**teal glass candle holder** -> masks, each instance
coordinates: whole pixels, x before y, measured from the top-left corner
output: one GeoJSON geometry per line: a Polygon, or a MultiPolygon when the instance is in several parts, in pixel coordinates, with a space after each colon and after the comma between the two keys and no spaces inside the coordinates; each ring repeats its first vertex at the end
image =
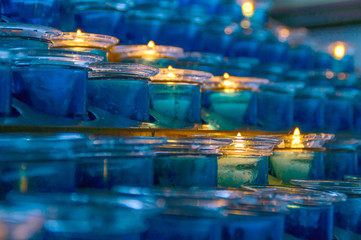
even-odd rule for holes
{"type": "Polygon", "coordinates": [[[171,69],[161,68],[159,74],[151,78],[150,89],[150,106],[152,113],[160,122],[162,124],[170,127],[177,122],[188,124],[200,123],[201,107],[201,86],[203,82],[210,79],[214,76],[209,73],[199,71],[180,69],[171,69]]]}
{"type": "Polygon", "coordinates": [[[86,86],[88,78],[88,64],[102,60],[103,58],[97,55],[85,54],[64,51],[48,50],[20,50],[14,52],[14,65],[13,70],[14,74],[13,93],[15,97],[28,105],[36,111],[51,115],[84,119],[87,117],[87,105],[86,86]]]}
{"type": "Polygon", "coordinates": [[[125,22],[125,16],[127,11],[132,8],[135,4],[133,0],[114,1],[94,0],[72,0],[74,11],[76,28],[89,33],[103,34],[113,36],[118,38],[122,42],[126,41],[125,22]]]}
{"type": "Polygon", "coordinates": [[[359,167],[358,158],[357,147],[361,145],[361,141],[354,139],[347,139],[349,140],[341,139],[337,139],[325,145],[326,149],[324,156],[325,166],[325,179],[332,180],[343,180],[345,175],[357,175],[360,170],[357,168],[359,167]]]}
{"type": "Polygon", "coordinates": [[[300,127],[306,131],[313,131],[317,130],[324,129],[325,125],[325,104],[327,100],[327,94],[334,92],[334,87],[307,87],[296,92],[294,99],[294,120],[295,124],[300,127]]]}
{"type": "Polygon", "coordinates": [[[325,105],[325,127],[327,130],[335,132],[353,130],[354,114],[354,99],[361,93],[355,89],[340,89],[331,94],[328,94],[328,98],[325,105]]]}
{"type": "Polygon", "coordinates": [[[0,23],[0,47],[9,49],[14,48],[20,48],[20,47],[32,49],[47,49],[51,43],[52,37],[61,35],[62,33],[61,31],[53,28],[43,26],[26,24],[18,23],[0,23]]]}
{"type": "Polygon", "coordinates": [[[287,74],[289,70],[289,65],[284,63],[270,63],[266,64],[261,64],[254,68],[252,72],[252,76],[255,77],[264,78],[268,79],[273,82],[281,82],[285,81],[285,77],[287,74]]]}
{"type": "Polygon", "coordinates": [[[246,128],[253,125],[256,125],[257,121],[257,97],[259,90],[259,86],[263,84],[268,84],[268,80],[264,79],[241,77],[233,77],[226,73],[223,77],[219,76],[205,82],[202,89],[202,96],[203,118],[208,123],[216,128],[227,130],[232,130],[242,128],[246,128]]]}
{"type": "Polygon", "coordinates": [[[95,54],[103,57],[105,62],[107,61],[109,52],[112,47],[119,43],[119,39],[111,36],[105,35],[96,34],[88,33],[84,33],[79,30],[76,32],[68,32],[64,33],[60,36],[52,38],[52,43],[51,48],[77,52],[95,54]]]}
{"type": "Polygon", "coordinates": [[[280,83],[274,83],[260,86],[261,91],[258,95],[257,109],[258,125],[261,129],[266,130],[273,131],[284,130],[288,129],[293,126],[294,122],[294,95],[297,89],[301,89],[305,86],[303,82],[284,82],[280,83]]]}
{"type": "Polygon", "coordinates": [[[11,88],[13,79],[11,67],[10,63],[11,61],[11,54],[9,51],[0,49],[0,103],[0,117],[9,116],[11,113],[12,108],[11,105],[11,98],[12,100],[11,92],[11,88]]]}
{"type": "Polygon", "coordinates": [[[293,135],[279,136],[285,141],[279,145],[274,150],[274,154],[270,158],[270,173],[271,175],[269,180],[271,184],[279,185],[280,184],[288,184],[293,179],[325,179],[324,152],[325,148],[321,148],[325,142],[333,139],[334,135],[332,134],[300,134],[299,129],[296,129],[293,135]]]}
{"type": "Polygon", "coordinates": [[[174,66],[179,58],[183,56],[184,52],[182,48],[177,47],[157,45],[151,40],[147,45],[119,45],[112,48],[111,53],[109,57],[109,62],[118,62],[131,63],[142,64],[155,67],[163,67],[174,66]]]}
{"type": "Polygon", "coordinates": [[[223,61],[221,69],[222,69],[222,72],[226,72],[231,75],[234,76],[244,77],[251,76],[255,68],[257,68],[259,61],[257,58],[251,58],[244,57],[240,58],[227,58],[223,61]]]}
{"type": "Polygon", "coordinates": [[[327,48],[328,53],[332,56],[331,66],[331,70],[335,71],[336,72],[347,72],[351,73],[355,71],[354,52],[355,52],[353,48],[350,44],[343,42],[338,41],[338,42],[331,43],[327,48]]]}
{"type": "Polygon", "coordinates": [[[312,69],[314,65],[314,52],[311,47],[303,45],[300,46],[298,46],[290,48],[287,54],[287,61],[292,69],[303,70],[312,69]]]}
{"type": "Polygon", "coordinates": [[[220,155],[219,150],[219,146],[230,143],[226,141],[203,138],[198,139],[187,138],[185,139],[168,139],[167,143],[155,150],[156,152],[154,163],[155,185],[163,187],[217,187],[217,157],[220,155]]]}
{"type": "Polygon", "coordinates": [[[93,72],[89,72],[89,80],[87,84],[87,89],[88,103],[93,106],[103,109],[112,114],[116,115],[120,115],[133,120],[142,121],[149,121],[149,89],[148,84],[150,80],[150,77],[155,75],[160,71],[156,68],[150,67],[144,65],[117,63],[98,63],[89,65],[93,72]]]}
{"type": "Polygon", "coordinates": [[[119,185],[131,186],[148,187],[153,186],[153,158],[154,154],[152,151],[155,146],[163,144],[166,140],[161,138],[131,137],[127,138],[98,138],[92,139],[87,148],[78,149],[77,155],[76,178],[76,184],[78,189],[90,188],[105,189],[110,189],[114,186],[119,185]]]}
{"type": "Polygon", "coordinates": [[[264,185],[268,184],[268,168],[269,157],[272,153],[275,143],[271,141],[267,141],[266,139],[248,138],[237,136],[231,145],[222,147],[222,156],[218,157],[218,187],[227,187],[225,188],[233,187],[238,188],[244,185],[264,185]]]}
{"type": "Polygon", "coordinates": [[[177,61],[175,66],[179,68],[185,69],[189,69],[194,70],[203,71],[211,73],[216,76],[216,75],[220,75],[222,74],[221,69],[221,65],[223,60],[223,56],[219,54],[212,53],[198,52],[186,52],[182,58],[181,58],[177,61]]]}
{"type": "Polygon", "coordinates": [[[292,184],[307,188],[311,188],[320,190],[325,191],[333,191],[341,193],[347,195],[346,201],[334,203],[334,234],[336,238],[341,239],[355,239],[360,238],[361,233],[359,228],[360,220],[359,216],[361,215],[360,208],[361,194],[360,196],[361,188],[361,184],[356,182],[334,181],[292,181],[292,184]]]}

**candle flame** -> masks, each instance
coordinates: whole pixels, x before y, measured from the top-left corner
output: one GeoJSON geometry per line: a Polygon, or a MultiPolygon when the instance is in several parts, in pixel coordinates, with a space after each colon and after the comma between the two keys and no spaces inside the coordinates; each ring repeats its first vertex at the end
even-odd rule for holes
{"type": "Polygon", "coordinates": [[[77,35],[78,33],[80,35],[82,32],[79,28],[77,31],[77,35]]]}
{"type": "Polygon", "coordinates": [[[169,70],[173,70],[173,68],[170,64],[168,67],[169,70]]]}
{"type": "Polygon", "coordinates": [[[223,83],[224,86],[228,86],[232,85],[232,82],[228,80],[225,80],[223,83]]]}
{"type": "Polygon", "coordinates": [[[154,48],[155,46],[154,40],[153,42],[152,40],[148,42],[147,46],[150,48],[154,48]]]}
{"type": "Polygon", "coordinates": [[[298,127],[296,127],[293,134],[292,139],[291,147],[294,148],[302,148],[305,146],[301,143],[301,139],[300,130],[298,127]]]}
{"type": "Polygon", "coordinates": [[[345,46],[343,44],[339,44],[335,46],[334,50],[334,54],[335,58],[340,59],[341,59],[345,56],[346,50],[345,46]]]}
{"type": "Polygon", "coordinates": [[[240,132],[239,134],[238,132],[237,137],[241,137],[242,136],[240,132]]]}
{"type": "Polygon", "coordinates": [[[227,73],[224,73],[223,78],[225,79],[227,79],[231,76],[227,73]]]}
{"type": "Polygon", "coordinates": [[[241,133],[238,133],[235,139],[237,139],[235,141],[236,145],[235,143],[235,148],[244,148],[245,147],[244,144],[241,143],[242,139],[241,141],[242,138],[241,133]]]}
{"type": "Polygon", "coordinates": [[[250,1],[246,1],[242,4],[241,8],[242,6],[242,12],[245,17],[249,17],[248,18],[253,16],[254,14],[254,6],[252,2],[250,1]]]}

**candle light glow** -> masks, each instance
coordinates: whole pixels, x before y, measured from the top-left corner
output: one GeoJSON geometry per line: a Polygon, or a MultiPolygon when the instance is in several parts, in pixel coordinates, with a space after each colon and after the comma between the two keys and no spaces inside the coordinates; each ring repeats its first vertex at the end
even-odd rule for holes
{"type": "Polygon", "coordinates": [[[293,134],[292,139],[291,147],[294,148],[304,148],[304,146],[301,142],[300,128],[296,127],[293,134]]]}

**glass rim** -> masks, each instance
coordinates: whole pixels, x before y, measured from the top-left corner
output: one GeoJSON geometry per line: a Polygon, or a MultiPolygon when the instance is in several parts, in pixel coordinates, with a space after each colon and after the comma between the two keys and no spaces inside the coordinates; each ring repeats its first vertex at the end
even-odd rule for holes
{"type": "Polygon", "coordinates": [[[115,45],[111,50],[111,54],[114,58],[118,59],[137,58],[161,58],[178,59],[182,57],[184,53],[183,49],[179,47],[162,45],[156,45],[153,47],[148,47],[148,45],[115,45]]]}
{"type": "Polygon", "coordinates": [[[295,180],[291,180],[291,184],[298,186],[325,191],[333,191],[338,192],[349,195],[361,195],[361,182],[336,181],[330,180],[297,180],[293,179],[295,180]]]}
{"type": "Polygon", "coordinates": [[[272,82],[268,84],[264,85],[262,85],[259,87],[263,90],[268,90],[286,93],[294,94],[296,91],[305,87],[305,83],[300,81],[290,81],[286,82],[272,82]]]}
{"type": "Polygon", "coordinates": [[[208,90],[220,90],[229,89],[242,90],[246,90],[257,91],[261,85],[268,84],[271,82],[267,79],[252,77],[246,77],[228,76],[230,77],[226,78],[223,76],[214,76],[213,78],[208,81],[204,81],[203,89],[208,90]]]}
{"type": "Polygon", "coordinates": [[[132,77],[149,78],[159,73],[159,69],[154,67],[144,65],[127,63],[110,63],[106,62],[108,63],[94,63],[89,65],[89,68],[93,69],[91,70],[93,71],[89,72],[89,78],[94,78],[101,77],[103,73],[108,75],[107,76],[119,77],[124,76],[128,77],[132,77]]]}
{"type": "Polygon", "coordinates": [[[99,55],[88,53],[75,52],[71,51],[48,49],[50,50],[34,49],[26,49],[21,48],[17,49],[12,49],[12,62],[16,67],[38,65],[48,65],[71,66],[76,67],[87,68],[89,64],[96,62],[102,61],[105,57],[99,55]]]}
{"type": "Polygon", "coordinates": [[[204,52],[185,52],[183,56],[180,60],[180,62],[195,62],[203,64],[221,64],[223,60],[223,56],[220,54],[204,52]]]}
{"type": "Polygon", "coordinates": [[[72,32],[64,32],[59,36],[55,36],[51,38],[52,43],[49,48],[77,47],[96,48],[107,50],[119,43],[119,39],[115,37],[107,35],[98,34],[90,33],[86,33],[80,32],[82,33],[72,32]]]}
{"type": "Polygon", "coordinates": [[[328,141],[332,140],[335,136],[335,134],[321,133],[311,133],[307,134],[301,133],[297,136],[297,140],[299,140],[299,144],[304,146],[300,147],[292,146],[295,139],[294,135],[293,134],[283,135],[274,135],[276,136],[283,140],[279,145],[277,145],[276,149],[295,149],[299,148],[300,149],[319,148],[319,149],[323,148],[324,144],[328,141]]]}
{"type": "Polygon", "coordinates": [[[346,181],[353,182],[360,182],[361,184],[361,176],[357,175],[345,175],[344,178],[346,181]]]}
{"type": "Polygon", "coordinates": [[[103,6],[107,9],[112,9],[122,11],[129,9],[129,7],[130,7],[134,6],[135,2],[134,0],[108,0],[105,2],[106,1],[92,0],[72,0],[71,3],[77,11],[78,10],[85,10],[89,9],[89,5],[93,3],[95,5],[99,7],[99,6],[103,6]]]}
{"type": "Polygon", "coordinates": [[[160,68],[158,74],[154,76],[151,77],[152,82],[159,83],[165,82],[180,83],[193,83],[201,85],[206,81],[212,78],[213,76],[211,73],[200,71],[185,69],[181,69],[173,68],[175,69],[164,68],[160,68]]]}
{"type": "Polygon", "coordinates": [[[62,33],[62,31],[57,29],[45,26],[29,24],[19,23],[4,23],[0,22],[0,37],[16,37],[31,38],[38,39],[46,41],[51,41],[51,39],[55,36],[60,36],[62,33]]]}

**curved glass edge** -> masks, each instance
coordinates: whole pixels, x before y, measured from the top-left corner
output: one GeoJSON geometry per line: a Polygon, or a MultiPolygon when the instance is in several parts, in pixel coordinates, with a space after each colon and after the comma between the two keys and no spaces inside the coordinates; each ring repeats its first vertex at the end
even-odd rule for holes
{"type": "Polygon", "coordinates": [[[203,84],[205,80],[206,81],[212,78],[213,76],[211,73],[193,70],[183,69],[176,69],[160,68],[158,74],[152,77],[151,78],[152,82],[187,82],[192,83],[203,84]]]}
{"type": "Polygon", "coordinates": [[[349,195],[361,195],[361,183],[355,182],[340,181],[324,180],[291,180],[291,184],[305,188],[308,188],[315,189],[323,191],[333,191],[343,193],[349,195]]]}
{"type": "Polygon", "coordinates": [[[115,37],[111,36],[98,34],[88,33],[68,32],[64,32],[59,36],[55,36],[51,38],[52,43],[49,48],[70,47],[91,47],[105,49],[109,49],[119,43],[119,39],[115,37]]]}
{"type": "Polygon", "coordinates": [[[51,41],[52,38],[56,36],[60,36],[62,33],[62,31],[54,28],[44,26],[28,24],[18,23],[2,23],[1,21],[0,26],[0,37],[14,37],[35,38],[37,39],[51,41]]]}
{"type": "Polygon", "coordinates": [[[118,46],[114,46],[111,50],[112,59],[136,58],[165,58],[178,59],[182,57],[184,53],[183,49],[179,47],[169,46],[155,45],[154,47],[150,47],[146,45],[116,45],[118,46]]]}
{"type": "Polygon", "coordinates": [[[154,67],[143,65],[138,64],[116,63],[95,63],[89,65],[93,72],[89,72],[89,78],[98,77],[102,75],[98,75],[102,73],[110,74],[114,74],[114,76],[124,76],[135,77],[148,78],[155,75],[159,73],[159,69],[154,67]]]}

